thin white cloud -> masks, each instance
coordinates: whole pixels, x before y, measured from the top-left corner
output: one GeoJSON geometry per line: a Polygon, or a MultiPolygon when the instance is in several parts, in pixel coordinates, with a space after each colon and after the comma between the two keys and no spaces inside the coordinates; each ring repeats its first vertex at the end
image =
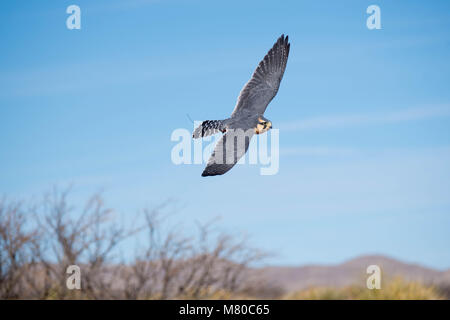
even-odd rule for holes
{"type": "Polygon", "coordinates": [[[435,106],[418,108],[410,108],[405,110],[382,113],[353,114],[345,115],[336,115],[315,117],[296,121],[288,122],[281,125],[280,126],[283,130],[296,131],[335,128],[341,128],[365,125],[375,125],[396,123],[429,119],[429,118],[446,117],[450,116],[450,105],[443,105],[439,106],[435,106]]]}
{"type": "Polygon", "coordinates": [[[302,147],[292,147],[282,148],[279,153],[283,156],[293,156],[297,155],[306,156],[349,156],[357,154],[358,150],[351,148],[340,147],[318,146],[306,146],[302,147]]]}

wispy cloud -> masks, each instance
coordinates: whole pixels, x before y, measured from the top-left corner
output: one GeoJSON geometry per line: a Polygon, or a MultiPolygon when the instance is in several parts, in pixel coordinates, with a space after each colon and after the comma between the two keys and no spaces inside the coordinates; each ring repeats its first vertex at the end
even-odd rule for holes
{"type": "Polygon", "coordinates": [[[375,125],[396,123],[421,120],[440,117],[446,117],[450,116],[450,105],[438,105],[440,106],[435,106],[416,108],[411,108],[399,111],[380,113],[352,114],[342,115],[335,115],[314,117],[285,123],[279,126],[284,130],[295,131],[321,129],[336,128],[350,127],[366,125],[375,125]]]}
{"type": "Polygon", "coordinates": [[[348,156],[357,154],[358,150],[351,148],[340,147],[318,146],[306,146],[302,147],[292,147],[282,148],[279,153],[283,156],[291,156],[295,155],[308,156],[348,156]]]}

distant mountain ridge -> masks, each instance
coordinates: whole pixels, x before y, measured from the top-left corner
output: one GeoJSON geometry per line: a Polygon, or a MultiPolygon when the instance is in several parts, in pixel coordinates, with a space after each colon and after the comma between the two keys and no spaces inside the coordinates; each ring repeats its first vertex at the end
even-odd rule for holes
{"type": "Polygon", "coordinates": [[[399,277],[407,281],[415,281],[427,284],[450,284],[450,269],[445,271],[441,271],[415,264],[402,262],[393,258],[382,255],[367,255],[360,256],[337,265],[307,265],[295,267],[272,266],[259,269],[267,282],[280,287],[287,291],[301,290],[310,287],[341,287],[351,285],[358,285],[365,286],[368,275],[365,271],[369,265],[378,265],[382,272],[382,282],[391,279],[399,277]]]}

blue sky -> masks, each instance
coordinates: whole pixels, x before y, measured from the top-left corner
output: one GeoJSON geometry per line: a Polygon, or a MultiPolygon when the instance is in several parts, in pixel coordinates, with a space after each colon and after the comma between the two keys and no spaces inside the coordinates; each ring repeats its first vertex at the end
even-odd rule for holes
{"type": "Polygon", "coordinates": [[[221,216],[220,227],[231,232],[247,234],[255,246],[277,254],[267,262],[275,264],[337,263],[361,254],[379,253],[441,269],[450,268],[450,41],[450,3],[446,1],[210,1],[83,0],[57,1],[31,0],[4,2],[0,14],[0,124],[0,193],[17,198],[34,198],[54,186],[75,183],[74,203],[96,190],[104,190],[105,200],[123,216],[173,197],[182,207],[178,215],[182,221],[206,221],[221,216]],[[171,161],[171,132],[178,128],[193,129],[187,115],[196,120],[226,118],[232,112],[238,94],[259,61],[281,33],[289,34],[291,42],[291,54],[280,90],[265,114],[280,131],[280,172],[275,176],[261,176],[257,165],[238,166],[222,177],[201,178],[202,165],[174,165],[171,161]],[[65,9],[72,4],[80,5],[82,13],[81,30],[67,30],[65,9]],[[368,30],[366,8],[373,3],[381,7],[381,30],[368,30]]]}

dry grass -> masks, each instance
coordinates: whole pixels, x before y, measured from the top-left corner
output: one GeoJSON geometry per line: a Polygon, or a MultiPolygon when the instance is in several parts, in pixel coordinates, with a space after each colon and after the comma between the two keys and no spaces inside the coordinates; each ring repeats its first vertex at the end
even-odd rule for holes
{"type": "MultiPolygon", "coordinates": [[[[370,290],[361,286],[349,286],[341,288],[335,288],[315,287],[290,293],[276,297],[272,297],[269,299],[296,300],[435,300],[446,299],[446,297],[439,292],[439,290],[432,286],[428,286],[415,282],[407,282],[399,278],[389,282],[379,290],[370,290]]],[[[262,299],[260,297],[242,293],[235,293],[224,290],[213,291],[209,292],[206,288],[202,293],[202,299],[211,300],[234,300],[238,299],[247,300],[262,299]]],[[[187,292],[186,295],[179,297],[179,299],[195,299],[195,297],[187,292]]]]}
{"type": "Polygon", "coordinates": [[[372,290],[359,286],[350,286],[342,288],[312,288],[287,294],[282,299],[295,300],[432,300],[445,299],[445,297],[439,293],[437,289],[431,286],[427,286],[416,282],[406,282],[399,278],[388,283],[379,290],[372,290]]]}

